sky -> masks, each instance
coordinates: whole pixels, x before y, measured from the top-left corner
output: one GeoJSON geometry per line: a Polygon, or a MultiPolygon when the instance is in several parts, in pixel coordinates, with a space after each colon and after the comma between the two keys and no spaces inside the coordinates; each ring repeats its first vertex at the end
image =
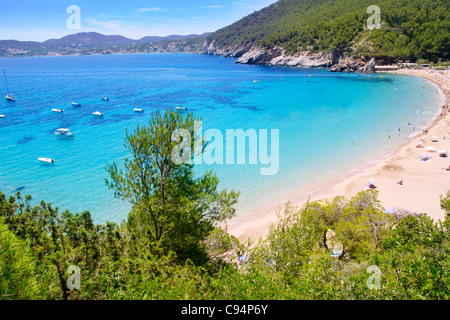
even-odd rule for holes
{"type": "Polygon", "coordinates": [[[165,36],[173,34],[184,35],[211,32],[231,24],[245,16],[276,2],[276,0],[120,0],[0,0],[0,40],[11,39],[25,41],[44,41],[49,39],[60,38],[66,35],[81,32],[97,32],[108,35],[121,35],[133,39],[139,39],[145,36],[165,36]],[[68,7],[75,4],[80,10],[80,20],[79,29],[68,28],[67,20],[70,20],[72,27],[75,20],[71,18],[74,13],[73,11],[67,12],[68,7]]]}

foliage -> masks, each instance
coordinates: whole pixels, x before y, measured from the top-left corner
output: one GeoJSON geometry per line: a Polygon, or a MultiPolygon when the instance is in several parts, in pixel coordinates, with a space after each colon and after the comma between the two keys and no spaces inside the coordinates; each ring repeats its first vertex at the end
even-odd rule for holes
{"type": "Polygon", "coordinates": [[[402,59],[407,60],[425,59],[436,62],[450,60],[450,8],[447,0],[400,0],[396,1],[386,0],[281,0],[207,36],[208,42],[213,42],[219,47],[233,47],[254,45],[264,48],[281,47],[291,54],[307,51],[314,52],[321,51],[344,50],[387,61],[402,59]],[[380,8],[381,18],[381,29],[368,30],[365,23],[371,15],[367,13],[367,8],[372,5],[376,5],[380,8]]]}
{"type": "Polygon", "coordinates": [[[189,113],[184,117],[182,113],[168,110],[163,114],[156,112],[151,118],[147,127],[138,126],[133,134],[126,132],[125,147],[131,154],[132,158],[124,160],[124,169],[120,169],[116,163],[106,166],[112,180],[106,180],[108,186],[115,191],[115,195],[130,202],[133,206],[127,220],[126,227],[133,241],[137,241],[142,245],[161,248],[163,254],[173,251],[179,257],[184,260],[188,258],[199,263],[207,258],[202,242],[213,229],[215,223],[232,217],[235,213],[233,206],[237,201],[239,194],[233,191],[218,190],[218,177],[209,170],[199,178],[195,177],[193,161],[195,153],[191,151],[189,160],[178,164],[172,160],[172,153],[180,143],[179,139],[172,139],[172,134],[178,130],[185,130],[191,138],[187,149],[180,150],[180,154],[199,147],[206,148],[206,141],[200,146],[195,146],[196,122],[201,119],[194,119],[193,114],[189,113]]]}
{"type": "Polygon", "coordinates": [[[396,219],[380,206],[375,190],[367,190],[349,200],[339,197],[329,201],[310,202],[300,209],[289,204],[278,212],[279,223],[271,229],[267,237],[250,246],[246,246],[220,228],[216,228],[202,241],[210,258],[200,266],[187,257],[183,261],[172,252],[163,253],[160,247],[149,246],[145,239],[134,239],[134,230],[128,228],[126,220],[120,225],[109,222],[103,225],[95,225],[89,213],[73,214],[67,211],[59,214],[58,209],[43,201],[34,207],[30,205],[31,197],[22,198],[20,193],[8,198],[0,192],[0,299],[221,299],[225,300],[298,299],[450,299],[450,218],[436,222],[426,215],[409,215],[396,219]],[[69,265],[78,265],[81,270],[81,290],[67,288],[69,265]],[[370,271],[370,266],[379,268],[379,287],[368,287],[375,274],[370,271]],[[248,259],[236,260],[245,253],[248,259]]]}

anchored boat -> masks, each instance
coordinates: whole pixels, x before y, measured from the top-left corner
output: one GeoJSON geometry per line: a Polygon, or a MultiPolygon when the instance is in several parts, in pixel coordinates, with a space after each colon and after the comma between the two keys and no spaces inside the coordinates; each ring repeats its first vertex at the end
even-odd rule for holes
{"type": "Polygon", "coordinates": [[[5,98],[10,101],[15,101],[15,98],[13,94],[9,93],[9,89],[6,76],[5,70],[3,69],[4,76],[7,90],[7,96],[6,94],[5,98]]]}
{"type": "Polygon", "coordinates": [[[43,163],[54,163],[55,161],[55,160],[51,158],[47,158],[43,157],[44,158],[38,158],[38,162],[39,161],[43,163]]]}
{"type": "Polygon", "coordinates": [[[70,131],[70,129],[66,128],[61,128],[57,129],[54,133],[56,135],[62,137],[74,137],[74,136],[70,131]]]}

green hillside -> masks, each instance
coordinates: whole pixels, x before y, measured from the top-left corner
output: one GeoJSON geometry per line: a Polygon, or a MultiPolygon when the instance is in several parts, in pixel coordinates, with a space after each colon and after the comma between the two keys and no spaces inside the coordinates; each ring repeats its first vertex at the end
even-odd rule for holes
{"type": "Polygon", "coordinates": [[[440,60],[450,60],[450,2],[446,0],[281,0],[268,7],[249,15],[229,26],[221,29],[208,36],[207,40],[214,43],[217,47],[237,46],[252,44],[266,49],[276,46],[282,47],[290,54],[306,51],[314,52],[342,49],[362,55],[370,56],[385,60],[395,60],[399,59],[415,61],[420,58],[436,62],[440,60]],[[367,14],[367,8],[371,5],[376,5],[380,7],[382,24],[380,29],[369,30],[365,27],[367,20],[371,14],[367,14]]]}

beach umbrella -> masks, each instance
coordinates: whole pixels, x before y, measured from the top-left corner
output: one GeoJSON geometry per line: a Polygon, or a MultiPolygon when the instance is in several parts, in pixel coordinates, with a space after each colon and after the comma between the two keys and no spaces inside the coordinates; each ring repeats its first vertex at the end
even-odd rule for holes
{"type": "Polygon", "coordinates": [[[371,179],[369,179],[368,182],[370,184],[374,184],[375,183],[375,179],[373,178],[371,179]]]}
{"type": "Polygon", "coordinates": [[[436,136],[432,136],[431,140],[432,138],[432,142],[438,142],[438,138],[436,136]]]}
{"type": "Polygon", "coordinates": [[[445,150],[440,150],[439,153],[440,157],[447,157],[448,156],[448,152],[445,150]]]}
{"type": "Polygon", "coordinates": [[[435,147],[427,147],[427,151],[430,152],[436,152],[437,151],[435,147]]]}

